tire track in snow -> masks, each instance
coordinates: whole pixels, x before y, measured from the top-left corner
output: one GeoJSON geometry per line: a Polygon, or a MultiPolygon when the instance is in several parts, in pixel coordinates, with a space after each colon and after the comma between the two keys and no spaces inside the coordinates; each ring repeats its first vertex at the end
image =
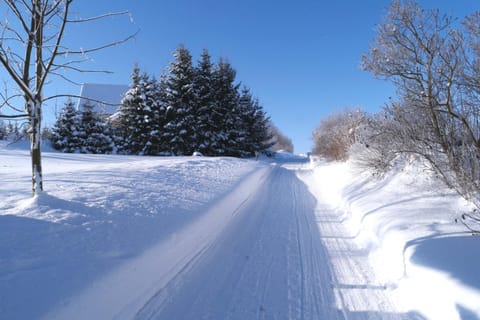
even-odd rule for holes
{"type": "Polygon", "coordinates": [[[340,311],[336,310],[329,262],[315,225],[314,212],[316,203],[304,184],[291,171],[275,166],[257,191],[238,211],[236,215],[212,243],[211,247],[204,253],[191,269],[173,280],[168,290],[162,288],[163,293],[155,295],[137,315],[137,319],[234,319],[343,319],[340,311]]]}
{"type": "MultiPolygon", "coordinates": [[[[387,319],[391,320],[402,319],[420,319],[414,314],[398,312],[389,294],[387,286],[379,283],[369,263],[369,248],[361,248],[357,242],[356,235],[345,224],[348,213],[329,205],[324,193],[319,190],[317,184],[322,182],[314,180],[310,170],[297,171],[298,176],[307,184],[315,195],[318,202],[315,212],[315,225],[320,230],[321,238],[333,273],[333,286],[338,307],[342,310],[343,316],[347,319],[363,319],[368,320],[377,319],[382,320],[387,319]]],[[[328,185],[323,185],[322,188],[328,188],[328,185]]]]}

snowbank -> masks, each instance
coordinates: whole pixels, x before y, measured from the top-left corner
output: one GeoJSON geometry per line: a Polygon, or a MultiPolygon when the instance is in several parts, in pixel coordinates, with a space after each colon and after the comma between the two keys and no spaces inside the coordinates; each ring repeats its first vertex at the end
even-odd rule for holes
{"type": "Polygon", "coordinates": [[[344,222],[359,245],[369,252],[369,260],[374,269],[378,281],[390,289],[391,297],[398,303],[398,308],[404,312],[415,311],[429,319],[480,319],[480,283],[478,273],[480,269],[480,238],[472,236],[460,225],[454,223],[455,217],[466,211],[471,209],[470,205],[417,165],[409,165],[392,171],[382,179],[373,177],[368,173],[362,173],[350,163],[330,163],[316,162],[314,170],[316,192],[329,201],[330,205],[343,213],[344,222]]]}
{"type": "Polygon", "coordinates": [[[44,185],[47,192],[31,199],[31,169],[28,145],[0,146],[0,256],[0,319],[38,319],[54,309],[69,303],[71,298],[106,275],[137,258],[157,244],[172,238],[177,232],[200,218],[212,204],[219,200],[248,175],[263,164],[254,161],[225,158],[182,157],[141,157],[110,155],[70,154],[47,152],[43,153],[44,185]]]}

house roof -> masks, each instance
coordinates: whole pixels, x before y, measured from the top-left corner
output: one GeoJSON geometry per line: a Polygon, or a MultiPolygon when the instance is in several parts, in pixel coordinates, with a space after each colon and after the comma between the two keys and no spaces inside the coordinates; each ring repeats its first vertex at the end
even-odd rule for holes
{"type": "Polygon", "coordinates": [[[81,85],[80,96],[83,97],[78,99],[77,108],[79,110],[83,109],[84,105],[88,105],[93,106],[93,111],[110,115],[116,112],[120,104],[124,94],[129,90],[129,86],[125,85],[111,84],[105,84],[85,83],[81,85]],[[88,99],[90,99],[96,100],[94,101],[88,99]]]}

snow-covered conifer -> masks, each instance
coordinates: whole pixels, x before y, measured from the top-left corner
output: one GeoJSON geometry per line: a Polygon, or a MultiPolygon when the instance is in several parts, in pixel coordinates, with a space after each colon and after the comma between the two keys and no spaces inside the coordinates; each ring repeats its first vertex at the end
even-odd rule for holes
{"type": "Polygon", "coordinates": [[[214,98],[212,106],[212,115],[209,120],[209,127],[215,134],[212,140],[212,149],[215,155],[224,155],[237,156],[238,154],[236,145],[237,141],[234,131],[236,122],[238,119],[238,98],[239,100],[238,89],[239,85],[235,83],[236,72],[226,60],[220,59],[215,68],[213,75],[213,86],[214,98]]]}
{"type": "Polygon", "coordinates": [[[194,79],[195,71],[192,62],[192,57],[189,51],[181,44],[176,50],[174,54],[174,61],[170,64],[169,71],[166,80],[166,100],[168,117],[168,121],[165,126],[164,137],[168,142],[170,150],[173,154],[179,155],[190,154],[194,151],[194,144],[196,140],[195,123],[195,109],[194,79]]]}
{"type": "Polygon", "coordinates": [[[195,144],[196,150],[205,155],[211,155],[215,153],[211,150],[212,140],[215,136],[215,132],[213,127],[209,125],[212,114],[214,93],[213,88],[213,66],[211,62],[211,58],[207,50],[204,49],[200,60],[197,67],[195,69],[194,88],[195,98],[195,120],[196,142],[195,144]]]}
{"type": "Polygon", "coordinates": [[[263,109],[258,100],[253,98],[248,88],[244,87],[242,91],[239,102],[240,118],[240,125],[242,138],[241,155],[244,156],[252,156],[256,153],[264,152],[273,145],[272,141],[272,135],[269,129],[269,119],[263,109]]]}
{"type": "Polygon", "coordinates": [[[79,139],[80,137],[80,152],[85,153],[103,154],[112,152],[113,148],[113,142],[110,129],[109,124],[101,115],[93,111],[93,106],[85,105],[81,113],[80,132],[79,139]]]}
{"type": "Polygon", "coordinates": [[[0,120],[0,140],[5,140],[7,136],[7,127],[4,121],[0,120]]]}
{"type": "Polygon", "coordinates": [[[68,100],[65,105],[61,113],[57,119],[52,129],[52,134],[51,139],[52,145],[55,149],[60,150],[64,152],[75,152],[80,150],[80,137],[79,137],[81,129],[80,128],[80,117],[71,100],[68,100]]]}

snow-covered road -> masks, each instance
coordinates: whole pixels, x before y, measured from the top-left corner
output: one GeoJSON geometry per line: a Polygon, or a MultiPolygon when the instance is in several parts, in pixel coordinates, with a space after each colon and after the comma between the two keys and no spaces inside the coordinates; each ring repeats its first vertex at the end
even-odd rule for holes
{"type": "Polygon", "coordinates": [[[220,233],[210,246],[187,272],[179,272],[165,287],[158,291],[136,315],[136,319],[335,319],[342,318],[341,312],[335,309],[331,272],[328,261],[314,218],[315,200],[301,181],[289,170],[275,166],[259,184],[258,190],[245,202],[239,207],[230,207],[231,211],[236,213],[235,217],[220,233]]]}
{"type": "Polygon", "coordinates": [[[47,318],[68,319],[100,318],[105,319],[360,319],[418,319],[417,314],[398,314],[385,291],[390,289],[377,282],[368,262],[368,251],[361,250],[342,224],[343,214],[322,202],[322,195],[317,192],[309,170],[300,170],[301,165],[289,164],[283,167],[279,165],[261,166],[243,178],[234,190],[218,201],[195,221],[145,253],[94,284],[64,307],[48,315],[47,318]]]}
{"type": "Polygon", "coordinates": [[[278,166],[264,166],[250,174],[230,193],[208,210],[201,218],[131,262],[107,276],[73,299],[67,305],[48,314],[47,318],[68,319],[100,318],[105,319],[332,319],[343,319],[342,312],[336,308],[329,259],[321,240],[314,216],[316,202],[304,183],[298,179],[294,172],[278,166]]]}

